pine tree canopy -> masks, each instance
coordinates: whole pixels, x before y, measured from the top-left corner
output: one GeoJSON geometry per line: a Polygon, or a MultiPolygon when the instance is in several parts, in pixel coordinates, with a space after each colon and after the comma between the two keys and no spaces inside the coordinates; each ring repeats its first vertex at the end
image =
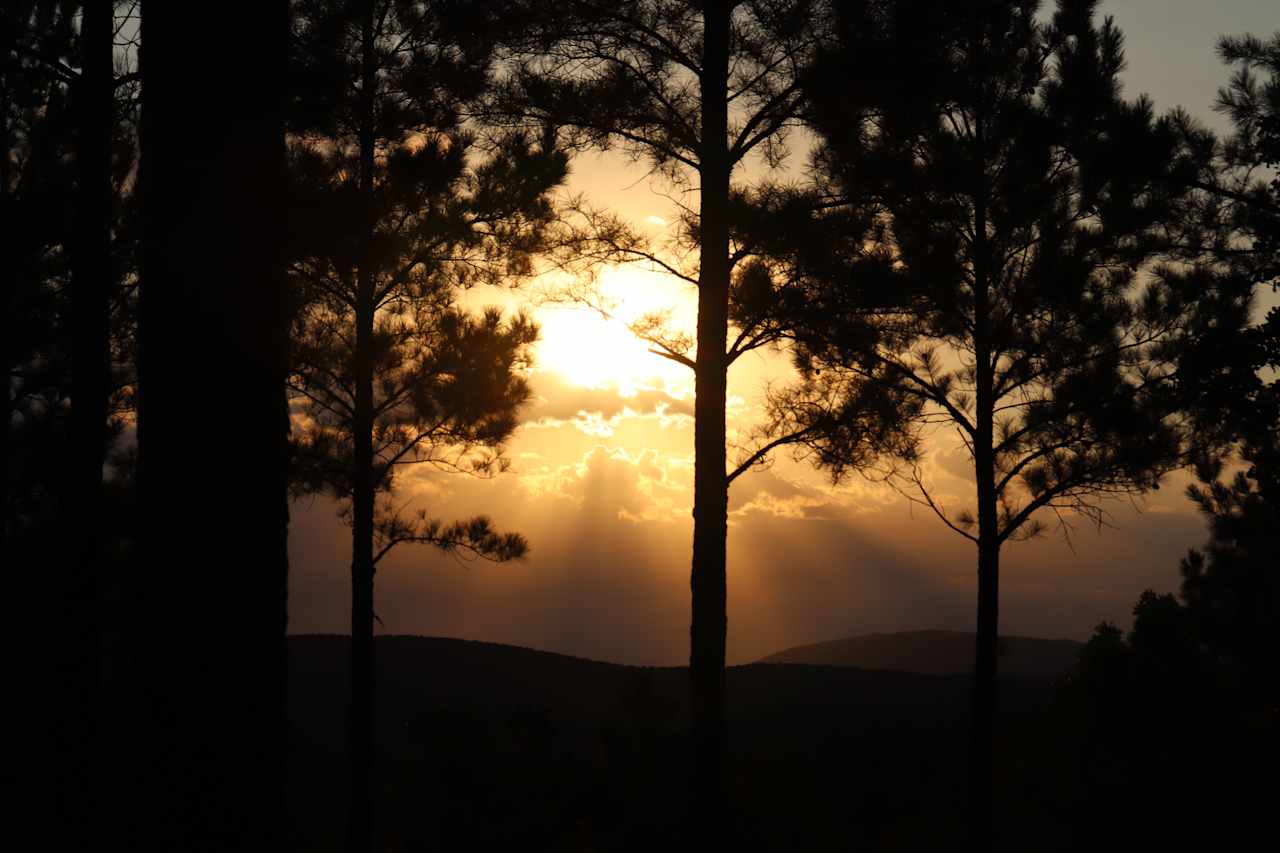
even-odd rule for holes
{"type": "MultiPolygon", "coordinates": [[[[1170,121],[1155,118],[1149,100],[1122,98],[1117,75],[1123,65],[1122,38],[1109,19],[1098,24],[1092,2],[1061,2],[1050,24],[1037,18],[1037,2],[956,4],[910,0],[892,4],[858,3],[842,6],[838,47],[822,58],[808,78],[814,125],[821,135],[805,226],[772,239],[793,273],[788,299],[804,382],[774,403],[780,423],[827,422],[805,442],[835,477],[866,461],[867,431],[859,415],[890,394],[914,416],[916,440],[939,425],[960,438],[978,466],[989,451],[998,503],[997,541],[1039,532],[1038,510],[1057,511],[1059,521],[1106,518],[1097,497],[1156,488],[1161,474],[1185,463],[1190,431],[1173,392],[1180,348],[1196,325],[1238,329],[1248,314],[1248,294],[1235,277],[1207,269],[1153,263],[1167,248],[1165,227],[1179,200],[1170,177],[1178,137],[1170,121]]],[[[939,505],[928,489],[915,441],[895,448],[909,491],[959,533],[975,539],[976,513],[939,505]]]]}

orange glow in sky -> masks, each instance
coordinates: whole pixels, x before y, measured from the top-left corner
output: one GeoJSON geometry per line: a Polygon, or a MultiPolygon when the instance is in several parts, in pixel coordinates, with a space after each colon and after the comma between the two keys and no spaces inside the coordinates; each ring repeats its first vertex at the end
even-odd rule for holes
{"type": "MultiPolygon", "coordinates": [[[[462,300],[472,308],[491,303],[530,312],[542,329],[529,379],[535,396],[507,449],[512,471],[489,480],[414,469],[401,475],[399,501],[449,520],[485,512],[502,529],[522,532],[533,546],[529,559],[517,564],[466,566],[423,549],[403,548],[379,568],[377,610],[387,633],[451,636],[511,643],[612,661],[675,665],[687,660],[693,447],[691,370],[654,354],[624,327],[655,311],[668,311],[672,329],[693,332],[697,295],[689,284],[635,264],[599,270],[596,281],[612,315],[538,298],[564,281],[548,276],[511,291],[476,289],[462,300]]],[[[858,480],[833,487],[821,473],[783,451],[769,468],[749,472],[731,486],[729,550],[729,663],[748,662],[789,646],[872,632],[931,628],[973,630],[974,568],[973,547],[885,486],[858,480]]],[[[1206,528],[1175,477],[1143,500],[1114,502],[1114,530],[1079,524],[1069,544],[1055,533],[1005,549],[1001,575],[1002,633],[1083,639],[1103,619],[1128,625],[1132,604],[1143,589],[1176,590],[1179,558],[1206,540],[1206,528]]],[[[1250,0],[1215,5],[1178,0],[1176,16],[1162,0],[1112,0],[1101,5],[1125,33],[1128,57],[1126,95],[1151,92],[1158,112],[1182,104],[1194,115],[1221,128],[1211,108],[1212,93],[1231,73],[1212,53],[1218,34],[1273,31],[1274,3],[1250,0]],[[1150,28],[1150,21],[1185,23],[1177,33],[1150,28]]],[[[333,506],[317,501],[294,509],[291,632],[346,631],[349,534],[334,518],[333,506]]],[[[574,157],[568,188],[660,240],[678,226],[677,201],[697,205],[688,187],[674,189],[619,152],[574,157]]],[[[792,371],[784,352],[758,352],[740,359],[729,376],[728,442],[745,442],[769,383],[786,382],[792,371]]],[[[924,461],[924,475],[953,506],[972,500],[973,484],[951,436],[938,435],[924,461]]],[[[797,137],[787,171],[774,179],[802,179],[803,146],[797,137]]]]}

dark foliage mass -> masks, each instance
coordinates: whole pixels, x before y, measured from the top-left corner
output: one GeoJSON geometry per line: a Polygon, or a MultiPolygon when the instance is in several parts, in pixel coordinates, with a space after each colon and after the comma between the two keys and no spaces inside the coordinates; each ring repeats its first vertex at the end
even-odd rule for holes
{"type": "Polygon", "coordinates": [[[10,586],[18,729],[43,759],[22,780],[39,844],[53,849],[232,850],[570,849],[923,850],[1237,849],[1268,835],[1280,733],[1280,308],[1258,309],[1280,286],[1280,36],[1222,35],[1216,50],[1231,71],[1214,104],[1231,128],[1217,135],[1181,109],[1160,117],[1145,97],[1122,97],[1123,37],[1096,0],[820,0],[275,0],[197,19],[186,4],[116,0],[11,0],[0,9],[0,348],[5,380],[0,426],[0,549],[10,586]],[[502,449],[519,425],[539,330],[526,314],[463,307],[469,288],[517,284],[549,265],[581,276],[563,297],[609,313],[593,282],[601,263],[646,263],[698,289],[697,328],[690,335],[659,311],[630,330],[696,377],[690,667],[641,669],[457,640],[375,636],[375,569],[393,547],[415,543],[498,562],[523,557],[531,543],[482,516],[454,520],[449,506],[407,508],[411,471],[495,476],[508,468],[502,449]],[[784,651],[759,664],[726,668],[728,488],[784,446],[841,480],[854,472],[887,479],[977,549],[977,631],[863,636],[784,651]],[[1107,499],[1150,491],[1179,468],[1197,475],[1187,494],[1208,521],[1208,541],[1183,559],[1178,594],[1143,593],[1128,632],[1104,622],[1087,644],[999,636],[1000,549],[1048,529],[1107,523],[1107,499]],[[337,499],[351,531],[351,637],[286,637],[288,500],[321,492],[337,499]],[[618,147],[666,181],[682,214],[668,246],[584,198],[555,202],[575,152],[618,147]],[[730,367],[762,347],[789,353],[796,381],[770,389],[762,427],[733,448],[725,419],[730,367]],[[954,434],[971,461],[972,498],[945,502],[931,475],[933,441],[954,434]],[[784,163],[798,127],[816,144],[795,181],[758,179],[784,163]]]}
{"type": "MultiPolygon", "coordinates": [[[[693,769],[686,745],[689,710],[686,668],[628,667],[500,645],[434,638],[378,637],[378,682],[383,692],[377,720],[379,776],[385,780],[380,846],[615,850],[688,849],[684,779],[693,769]],[[423,802],[433,803],[434,819],[423,820],[423,802]]],[[[964,749],[968,679],[840,667],[756,664],[727,669],[729,751],[725,754],[729,810],[721,837],[730,849],[749,851],[870,849],[931,850],[952,842],[962,826],[964,749]]],[[[297,756],[291,800],[299,849],[335,850],[343,826],[332,812],[341,808],[324,783],[341,765],[342,637],[291,637],[290,740],[297,756]]],[[[1048,682],[1013,681],[1003,693],[1001,715],[1019,735],[1053,699],[1048,682]]],[[[1002,755],[1014,758],[1026,745],[1011,735],[1000,744],[1002,755]]],[[[1049,803],[1036,803],[1030,819],[1060,829],[1043,815],[1049,803]]]]}
{"type": "Polygon", "coordinates": [[[1079,829],[1096,837],[1117,833],[1133,843],[1184,844],[1190,841],[1216,845],[1264,832],[1267,795],[1254,784],[1280,756],[1280,644],[1277,640],[1280,588],[1277,504],[1261,495],[1243,472],[1231,482],[1192,488],[1192,495],[1210,521],[1210,539],[1204,550],[1192,550],[1181,564],[1182,584],[1179,596],[1145,591],[1133,608],[1134,624],[1126,634],[1107,622],[1099,626],[1081,654],[1075,673],[1060,692],[1057,723],[1079,747],[1075,770],[1086,785],[1087,820],[1079,829]],[[1131,809],[1174,808],[1199,817],[1185,825],[1138,828],[1124,818],[1131,809]]]}
{"type": "MultiPolygon", "coordinates": [[[[3,249],[4,281],[0,334],[8,392],[3,420],[4,534],[8,542],[20,543],[25,532],[48,525],[59,515],[59,494],[74,462],[55,451],[71,429],[72,357],[77,338],[71,309],[78,285],[73,284],[73,267],[84,254],[76,234],[86,223],[78,193],[88,193],[77,156],[88,104],[76,95],[83,87],[86,44],[76,18],[76,4],[20,2],[8,5],[0,19],[0,42],[4,47],[0,83],[5,155],[0,165],[5,237],[3,249]]],[[[101,147],[109,158],[100,173],[101,195],[109,195],[109,232],[102,231],[110,256],[105,268],[78,275],[96,283],[102,308],[110,316],[102,437],[90,440],[101,458],[126,425],[131,406],[135,288],[137,277],[137,207],[133,192],[136,166],[138,77],[134,69],[137,22],[128,4],[121,3],[103,41],[108,42],[105,81],[95,93],[107,103],[94,117],[103,123],[101,147]]]]}

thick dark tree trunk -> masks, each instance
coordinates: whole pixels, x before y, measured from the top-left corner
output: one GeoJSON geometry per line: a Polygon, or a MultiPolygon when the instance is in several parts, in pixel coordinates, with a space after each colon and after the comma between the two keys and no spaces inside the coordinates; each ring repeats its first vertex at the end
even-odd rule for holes
{"type": "Polygon", "coordinates": [[[144,229],[139,336],[139,564],[130,646],[130,688],[137,696],[138,798],[133,801],[133,833],[123,848],[195,851],[284,849],[284,696],[287,595],[287,422],[282,419],[287,342],[282,255],[284,212],[284,85],[288,27],[287,0],[253,3],[239,9],[234,37],[193,15],[189,5],[156,1],[143,6],[143,113],[140,171],[144,229]]]}
{"type": "Polygon", "coordinates": [[[78,190],[75,233],[72,249],[71,362],[73,371],[69,473],[62,509],[67,558],[63,573],[66,612],[61,681],[66,691],[58,705],[62,734],[58,814],[55,826],[68,833],[71,846],[93,845],[98,834],[95,826],[100,815],[95,772],[103,765],[97,747],[96,729],[102,717],[100,572],[99,553],[102,531],[102,481],[109,389],[109,303],[113,282],[110,248],[112,197],[110,159],[113,101],[113,9],[110,0],[85,3],[81,24],[82,70],[73,92],[77,120],[76,157],[78,190]]]}
{"type": "MultiPolygon", "coordinates": [[[[375,489],[373,465],[373,372],[374,284],[370,263],[361,263],[357,281],[355,362],[354,367],[355,393],[353,427],[352,561],[351,638],[349,672],[348,750],[350,766],[350,795],[347,847],[349,853],[366,853],[373,848],[373,797],[372,793],[374,676],[373,672],[374,590],[373,535],[375,489]]],[[[362,60],[360,150],[360,190],[366,206],[362,216],[367,238],[372,243],[373,215],[372,205],[374,153],[373,102],[375,91],[373,1],[364,0],[362,23],[362,60]]]]}
{"type": "Polygon", "coordinates": [[[970,801],[970,841],[972,851],[991,851],[993,843],[993,758],[997,687],[999,563],[999,527],[993,446],[994,428],[994,373],[986,251],[987,215],[985,194],[982,190],[975,205],[975,232],[978,236],[975,247],[974,280],[975,434],[973,438],[978,516],[978,597],[975,660],[972,694],[969,793],[970,801]]]}
{"type": "Polygon", "coordinates": [[[694,755],[694,828],[702,845],[724,838],[725,675],[727,620],[726,551],[728,486],[725,467],[729,266],[727,209],[731,166],[727,145],[727,95],[729,10],[726,2],[708,2],[704,11],[704,59],[701,87],[700,223],[701,231],[695,384],[695,475],[691,626],[690,682],[694,755]]]}

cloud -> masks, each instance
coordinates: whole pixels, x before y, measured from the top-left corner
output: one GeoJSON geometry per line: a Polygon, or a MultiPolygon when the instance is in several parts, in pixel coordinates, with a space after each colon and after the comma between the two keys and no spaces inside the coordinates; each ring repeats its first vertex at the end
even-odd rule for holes
{"type": "Polygon", "coordinates": [[[829,497],[813,486],[781,476],[771,468],[755,468],[745,473],[732,484],[729,497],[730,520],[736,525],[743,520],[761,514],[792,518],[805,517],[806,509],[829,503],[829,497]]]}
{"type": "Polygon", "coordinates": [[[941,471],[966,483],[975,483],[974,464],[972,458],[966,448],[958,446],[947,449],[938,450],[932,456],[935,471],[941,471]]]}
{"type": "Polygon", "coordinates": [[[657,420],[659,428],[666,428],[672,424],[683,425],[693,418],[693,401],[673,395],[665,388],[645,387],[628,394],[615,387],[588,388],[572,384],[550,370],[534,373],[533,385],[536,399],[525,411],[525,428],[555,428],[569,424],[589,435],[609,437],[624,418],[650,418],[657,420]]]}
{"type": "Polygon", "coordinates": [[[596,445],[577,462],[526,474],[521,482],[534,499],[549,498],[567,501],[587,517],[610,517],[633,522],[667,520],[688,515],[693,494],[679,464],[673,472],[657,450],[646,450],[633,454],[621,449],[596,445]]]}
{"type": "Polygon", "coordinates": [[[900,498],[891,489],[855,477],[839,485],[817,481],[802,463],[787,465],[789,477],[777,471],[782,465],[754,469],[742,475],[730,488],[730,517],[738,524],[750,523],[753,517],[765,515],[794,519],[847,520],[862,514],[877,513],[899,502],[900,498]]]}
{"type": "Polygon", "coordinates": [[[776,498],[785,499],[796,497],[816,498],[821,495],[816,488],[808,484],[785,478],[772,468],[758,467],[748,471],[735,481],[730,490],[730,511],[740,509],[762,493],[766,493],[776,498]]]}

